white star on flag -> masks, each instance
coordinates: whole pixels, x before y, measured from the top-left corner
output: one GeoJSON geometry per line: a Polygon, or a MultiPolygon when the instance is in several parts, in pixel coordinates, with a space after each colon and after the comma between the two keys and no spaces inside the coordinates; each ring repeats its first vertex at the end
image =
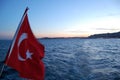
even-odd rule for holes
{"type": "Polygon", "coordinates": [[[32,53],[30,53],[29,50],[27,50],[26,55],[27,56],[26,59],[32,59],[32,57],[30,57],[34,54],[32,53]]]}

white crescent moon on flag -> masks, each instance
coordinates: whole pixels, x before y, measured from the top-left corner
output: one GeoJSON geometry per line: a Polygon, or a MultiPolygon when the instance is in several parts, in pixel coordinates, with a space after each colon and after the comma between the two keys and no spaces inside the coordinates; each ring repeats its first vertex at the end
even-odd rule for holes
{"type": "MultiPolygon", "coordinates": [[[[27,35],[28,34],[24,33],[20,36],[19,42],[18,40],[18,48],[20,46],[21,42],[25,39],[27,39],[27,35]]],[[[19,53],[19,49],[18,51],[18,60],[23,61],[27,60],[23,58],[22,58],[19,53]]]]}

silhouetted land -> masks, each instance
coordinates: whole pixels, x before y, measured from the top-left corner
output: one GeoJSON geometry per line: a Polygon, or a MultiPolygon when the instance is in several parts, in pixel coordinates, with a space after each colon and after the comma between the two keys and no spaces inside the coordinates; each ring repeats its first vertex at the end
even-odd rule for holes
{"type": "Polygon", "coordinates": [[[87,38],[120,38],[120,32],[116,32],[114,33],[110,33],[98,34],[91,35],[87,38]]]}
{"type": "Polygon", "coordinates": [[[42,37],[44,38],[39,38],[42,39],[85,39],[89,37],[42,37]]]}
{"type": "Polygon", "coordinates": [[[70,39],[83,39],[96,38],[120,38],[120,32],[117,32],[113,33],[109,33],[97,34],[91,35],[87,37],[54,37],[50,38],[52,37],[46,37],[40,39],[67,39],[65,38],[70,39]]]}

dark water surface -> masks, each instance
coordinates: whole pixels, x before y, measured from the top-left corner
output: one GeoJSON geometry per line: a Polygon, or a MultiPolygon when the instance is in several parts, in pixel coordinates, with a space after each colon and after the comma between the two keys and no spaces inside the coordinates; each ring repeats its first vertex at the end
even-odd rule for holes
{"type": "MultiPolygon", "coordinates": [[[[40,39],[41,43],[45,45],[45,57],[43,60],[44,64],[45,62],[46,69],[45,76],[45,80],[120,80],[120,39],[40,39]]],[[[6,66],[4,70],[3,74],[0,80],[26,80],[24,79],[19,77],[19,74],[15,70],[10,68],[6,66]]],[[[5,40],[0,40],[0,70],[1,68],[4,60],[8,49],[11,41],[5,40]]]]}

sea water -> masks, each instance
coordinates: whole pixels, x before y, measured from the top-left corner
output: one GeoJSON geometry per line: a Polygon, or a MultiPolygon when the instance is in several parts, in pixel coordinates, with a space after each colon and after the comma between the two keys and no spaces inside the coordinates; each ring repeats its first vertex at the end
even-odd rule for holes
{"type": "MultiPolygon", "coordinates": [[[[41,39],[39,40],[45,47],[45,56],[43,60],[43,61],[45,65],[45,80],[120,80],[120,39],[41,39]]],[[[6,66],[0,80],[26,80],[24,79],[19,77],[19,73],[13,69],[6,66]]],[[[2,68],[3,62],[5,58],[7,52],[11,42],[10,40],[0,40],[0,68],[2,68]]]]}

